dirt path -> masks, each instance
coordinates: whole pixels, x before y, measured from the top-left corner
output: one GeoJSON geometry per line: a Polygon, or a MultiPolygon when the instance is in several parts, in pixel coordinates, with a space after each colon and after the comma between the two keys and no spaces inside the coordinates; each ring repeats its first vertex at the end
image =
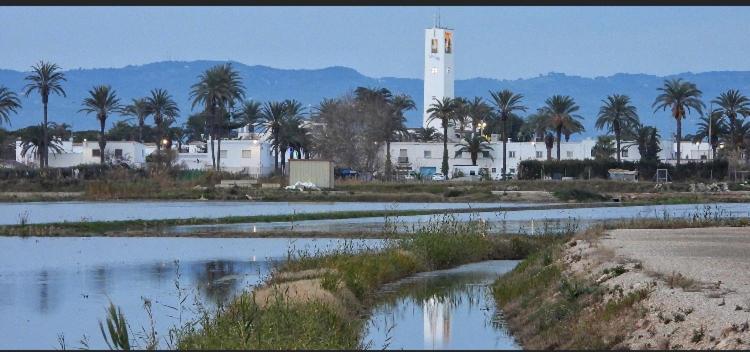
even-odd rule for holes
{"type": "Polygon", "coordinates": [[[611,278],[603,276],[599,279],[611,287],[619,286],[628,290],[646,288],[652,290],[643,305],[648,310],[636,325],[636,329],[624,343],[627,347],[641,349],[655,348],[700,349],[750,349],[750,232],[750,228],[729,228],[716,227],[666,230],[624,229],[610,231],[600,240],[575,250],[586,258],[572,268],[589,274],[601,272],[604,268],[621,266],[627,270],[624,274],[611,278]]]}

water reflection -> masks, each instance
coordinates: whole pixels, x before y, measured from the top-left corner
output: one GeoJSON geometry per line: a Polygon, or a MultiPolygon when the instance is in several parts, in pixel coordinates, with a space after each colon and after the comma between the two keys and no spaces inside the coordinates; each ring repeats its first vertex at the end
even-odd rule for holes
{"type": "MultiPolygon", "coordinates": [[[[0,238],[0,349],[49,349],[57,347],[58,334],[63,335],[70,348],[81,347],[76,343],[86,334],[90,348],[107,348],[99,331],[98,321],[104,317],[105,309],[110,300],[120,306],[133,331],[141,331],[142,327],[148,328],[149,322],[143,307],[144,299],[152,302],[155,327],[160,337],[166,337],[169,328],[194,318],[199,306],[211,310],[231,299],[238,293],[261,281],[275,261],[285,258],[290,248],[320,250],[338,247],[342,241],[334,239],[234,239],[155,238],[0,238]],[[138,250],[122,251],[123,246],[138,250]]],[[[359,241],[349,246],[375,246],[381,241],[359,241]]],[[[163,340],[159,347],[167,347],[163,340]]]]}
{"type": "Polygon", "coordinates": [[[489,292],[488,285],[496,278],[516,265],[517,261],[490,261],[472,264],[449,270],[420,274],[387,286],[382,290],[379,301],[370,317],[363,341],[371,349],[461,349],[515,349],[519,348],[503,325],[497,322],[498,318],[495,314],[494,300],[489,292]]]}

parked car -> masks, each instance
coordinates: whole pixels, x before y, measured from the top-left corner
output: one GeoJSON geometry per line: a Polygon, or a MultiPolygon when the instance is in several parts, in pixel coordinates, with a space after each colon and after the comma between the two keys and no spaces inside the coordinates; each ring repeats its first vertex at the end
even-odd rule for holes
{"type": "Polygon", "coordinates": [[[415,172],[408,172],[404,177],[405,180],[413,180],[417,179],[417,176],[415,172]]]}
{"type": "Polygon", "coordinates": [[[504,175],[501,173],[497,173],[493,174],[493,180],[497,181],[506,180],[510,180],[514,178],[514,175],[511,173],[507,173],[504,175]]]}
{"type": "Polygon", "coordinates": [[[434,175],[433,173],[432,180],[435,181],[442,181],[446,180],[445,176],[441,173],[435,173],[434,175]]]}

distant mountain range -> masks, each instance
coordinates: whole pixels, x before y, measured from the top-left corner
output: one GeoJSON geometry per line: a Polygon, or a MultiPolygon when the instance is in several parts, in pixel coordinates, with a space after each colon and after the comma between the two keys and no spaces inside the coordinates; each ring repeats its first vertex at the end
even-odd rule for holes
{"type": "MultiPolygon", "coordinates": [[[[750,71],[720,71],[720,72],[686,73],[669,76],[660,76],[641,74],[616,74],[612,76],[589,78],[552,73],[532,78],[509,80],[475,78],[456,81],[456,95],[468,97],[480,96],[489,98],[488,91],[506,88],[525,95],[524,103],[533,110],[541,106],[546,98],[554,94],[571,95],[581,107],[580,113],[585,119],[584,124],[587,130],[582,136],[595,136],[603,132],[594,129],[596,114],[603,98],[608,94],[617,93],[630,95],[644,123],[657,126],[665,138],[674,132],[674,122],[666,112],[653,112],[651,105],[665,78],[680,77],[695,83],[703,91],[706,104],[725,89],[736,88],[750,95],[750,71]]],[[[68,97],[51,96],[49,115],[51,121],[69,123],[77,130],[98,128],[95,116],[78,112],[82,100],[92,86],[100,84],[113,85],[124,103],[133,98],[146,96],[152,88],[166,88],[175,98],[182,112],[180,121],[185,121],[191,112],[189,97],[190,86],[196,82],[198,75],[220,61],[169,61],[120,68],[78,69],[65,71],[68,81],[63,85],[68,97]]],[[[265,66],[251,66],[234,62],[234,67],[240,72],[247,90],[247,97],[261,101],[295,98],[304,104],[315,106],[323,99],[337,97],[360,86],[389,88],[392,92],[409,94],[415,101],[419,109],[408,113],[408,127],[421,127],[423,83],[421,79],[383,77],[375,78],[365,76],[353,69],[345,67],[334,67],[310,70],[277,69],[265,66]]],[[[23,110],[11,119],[13,129],[41,122],[42,106],[38,95],[22,98],[23,110]]],[[[24,83],[25,72],[0,69],[0,85],[6,86],[20,94],[24,83]]],[[[683,133],[693,133],[698,116],[688,116],[683,133]]],[[[115,116],[112,123],[120,118],[115,116]]]]}

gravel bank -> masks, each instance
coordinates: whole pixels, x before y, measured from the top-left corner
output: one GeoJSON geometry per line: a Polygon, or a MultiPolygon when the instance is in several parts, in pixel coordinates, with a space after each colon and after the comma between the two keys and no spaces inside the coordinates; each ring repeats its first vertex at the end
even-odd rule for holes
{"type": "Polygon", "coordinates": [[[715,227],[665,230],[635,229],[609,230],[601,239],[579,240],[577,244],[567,250],[571,271],[596,277],[599,282],[612,288],[620,287],[626,293],[640,289],[646,289],[652,291],[641,305],[646,310],[627,339],[622,343],[622,347],[641,349],[750,349],[750,232],[750,228],[733,228],[715,227]],[[605,269],[617,267],[624,269],[622,275],[602,274],[605,269]]]}

